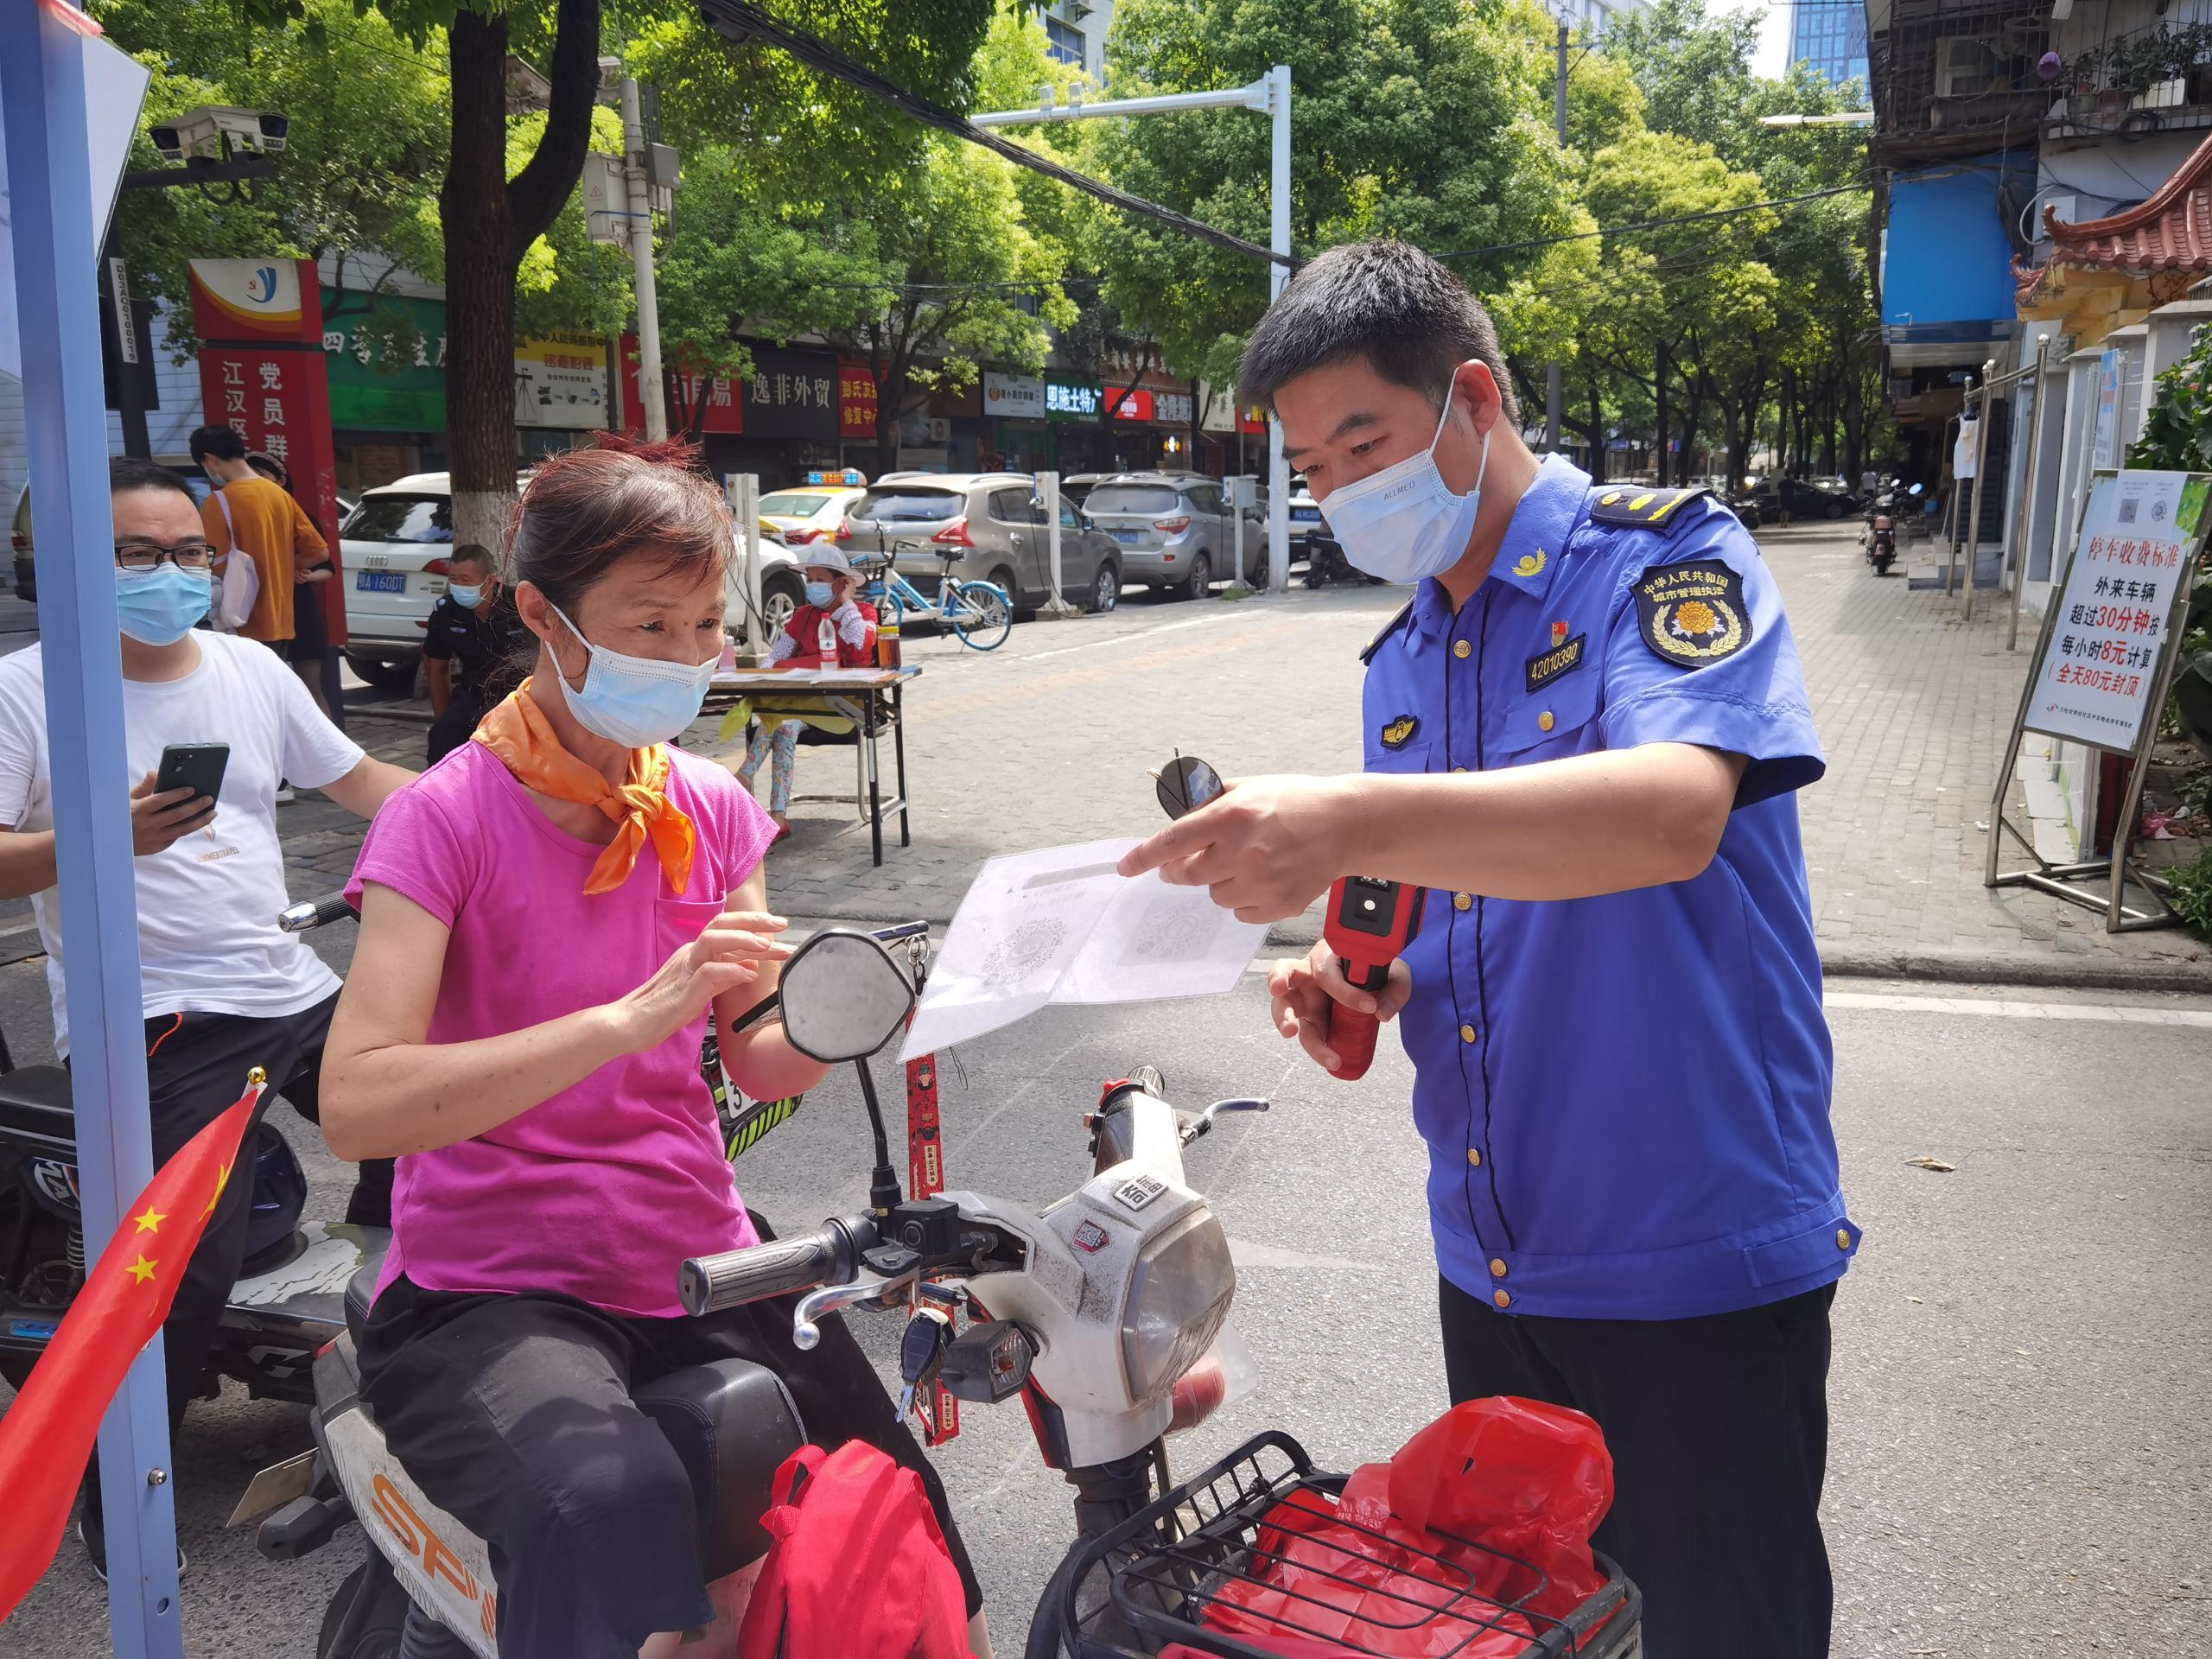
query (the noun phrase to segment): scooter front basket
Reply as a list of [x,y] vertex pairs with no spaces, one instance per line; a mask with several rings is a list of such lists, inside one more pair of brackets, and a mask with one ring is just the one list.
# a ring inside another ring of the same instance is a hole
[[[1268,1518],[1297,1493],[1333,1511],[1345,1477],[1315,1472],[1306,1451],[1287,1434],[1267,1432],[1073,1554],[1039,1614],[1058,1623],[1061,1649],[1077,1659],[1151,1659],[1170,1645],[1224,1659],[1280,1659],[1287,1653],[1397,1659],[1415,1652],[1429,1659],[1480,1655],[1485,1659],[1632,1659],[1640,1652],[1641,1594],[1613,1562],[1596,1557],[1608,1582],[1562,1619],[1535,1611],[1546,1579],[1534,1565],[1448,1534],[1453,1554],[1414,1550],[1334,1513],[1329,1528],[1388,1549],[1396,1565],[1389,1586],[1378,1589],[1370,1554],[1306,1536],[1287,1609],[1268,1615],[1268,1634],[1228,1634],[1208,1616],[1234,1611],[1239,1586],[1281,1593],[1287,1558]],[[1510,1584],[1516,1593],[1485,1593],[1465,1562],[1482,1557],[1486,1582]]]

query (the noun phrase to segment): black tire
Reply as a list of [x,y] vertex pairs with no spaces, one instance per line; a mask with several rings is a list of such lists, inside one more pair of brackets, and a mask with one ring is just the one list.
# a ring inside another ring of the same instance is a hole
[[1826,517],[1832,520],[1839,519],[1844,516],[1846,509],[1842,503],[1832,501],[1827,505]]
[[411,697],[419,667],[419,657],[411,654],[404,662],[396,664],[348,651],[345,653],[346,662],[362,680],[378,691],[400,697]]
[[1177,589],[1180,596],[1188,599],[1203,599],[1209,596],[1212,577],[1210,555],[1202,551],[1194,556],[1187,574]]
[[[395,1659],[400,1651],[402,1637],[410,1603],[405,1592],[386,1569],[377,1573],[372,1583],[372,1564],[365,1561],[348,1575],[333,1596],[322,1619],[315,1650],[316,1659]],[[342,1650],[336,1647],[350,1607],[364,1593],[374,1598],[372,1605],[363,1609]]]
[[782,632],[804,599],[804,582],[791,571],[779,569],[766,575],[762,581],[763,638],[755,646],[764,651]]
[[1111,560],[1103,561],[1094,582],[1091,595],[1093,612],[1101,614],[1110,613],[1117,607],[1121,592],[1121,576],[1118,569]]

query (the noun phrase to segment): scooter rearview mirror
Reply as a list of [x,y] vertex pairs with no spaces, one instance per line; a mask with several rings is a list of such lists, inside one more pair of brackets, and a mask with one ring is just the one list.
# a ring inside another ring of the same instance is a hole
[[811,1058],[831,1064],[860,1059],[877,1052],[901,1030],[916,999],[912,982],[888,951],[874,938],[855,930],[831,927],[812,936],[783,966],[780,985],[784,1027],[791,1046]]

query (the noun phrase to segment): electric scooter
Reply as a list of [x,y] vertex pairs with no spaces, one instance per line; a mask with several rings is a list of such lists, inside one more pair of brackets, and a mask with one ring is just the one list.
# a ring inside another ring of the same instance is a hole
[[[1044,1210],[971,1191],[903,1198],[868,1061],[906,1025],[915,982],[874,937],[835,927],[815,935],[784,964],[779,996],[788,1040],[812,1058],[857,1067],[874,1142],[869,1208],[804,1233],[682,1263],[677,1290],[690,1314],[784,1298],[798,1349],[817,1345],[823,1320],[849,1310],[904,1318],[902,1410],[920,1389],[941,1383],[959,1401],[1024,1403],[1044,1462],[1075,1488],[1076,1535],[1041,1597],[1027,1639],[1028,1659],[1125,1659],[1180,1642],[1188,1653],[1267,1659],[1268,1649],[1205,1628],[1206,1611],[1268,1569],[1264,1519],[1300,1491],[1332,1502],[1343,1480],[1319,1473],[1289,1437],[1267,1433],[1182,1484],[1171,1482],[1164,1436],[1222,1386],[1206,1362],[1232,1304],[1236,1278],[1223,1224],[1186,1178],[1183,1150],[1229,1114],[1266,1110],[1262,1099],[1225,1099],[1197,1114],[1177,1110],[1151,1067],[1109,1084],[1090,1115],[1091,1178]],[[497,1592],[485,1543],[429,1501],[391,1455],[360,1397],[355,1351],[374,1275],[362,1274],[347,1295],[348,1332],[316,1357],[315,1451],[289,1466],[303,1489],[261,1523],[257,1541],[264,1556],[283,1560],[324,1545],[340,1526],[359,1521],[371,1548],[327,1607],[316,1658],[498,1659]],[[761,1525],[775,1469],[805,1440],[805,1427],[781,1381],[766,1367],[733,1359],[674,1373],[637,1392],[637,1404],[668,1433],[691,1476],[716,1624],[683,1651],[696,1659],[730,1654],[768,1540]],[[1487,1630],[1528,1631],[1524,1655],[1630,1659],[1640,1651],[1640,1594],[1601,1556],[1606,1586],[1563,1620],[1489,1599],[1440,1554],[1420,1604],[1376,1640],[1433,1625],[1446,1652]],[[1404,1651],[1338,1640],[1340,1653]]]

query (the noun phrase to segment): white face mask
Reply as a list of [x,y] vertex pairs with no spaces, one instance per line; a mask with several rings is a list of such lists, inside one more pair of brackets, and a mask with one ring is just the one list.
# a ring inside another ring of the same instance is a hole
[[1332,492],[1321,504],[1326,520],[1351,564],[1368,574],[1393,583],[1414,583],[1446,571],[1464,555],[1473,530],[1491,434],[1484,432],[1475,488],[1463,497],[1453,493],[1442,479],[1433,455],[1452,404],[1449,394],[1427,449]]
[[720,654],[696,666],[623,654],[590,642],[558,607],[549,607],[589,652],[582,688],[570,689],[556,660],[554,677],[573,715],[584,728],[606,740],[635,749],[671,741],[696,719],[720,660]]

